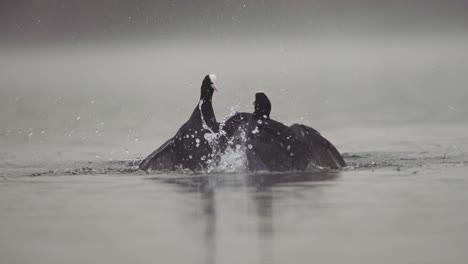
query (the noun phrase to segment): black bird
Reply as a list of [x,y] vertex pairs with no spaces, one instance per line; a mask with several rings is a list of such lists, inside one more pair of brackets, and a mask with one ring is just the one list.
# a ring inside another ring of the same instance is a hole
[[247,127],[248,124],[252,115],[251,113],[241,112],[237,112],[223,123],[220,124],[220,128],[221,136],[219,141],[220,147],[220,152],[224,152],[228,148],[234,148],[239,145],[244,145],[246,137]]
[[217,91],[216,82],[216,75],[210,74],[205,77],[202,82],[200,99],[188,121],[181,126],[175,136],[167,141],[161,146],[141,162],[139,166],[140,170],[172,170],[180,167],[184,169],[189,169],[194,171],[206,168],[213,158],[213,147],[216,143],[215,141],[218,136],[219,128],[219,124],[216,120],[212,104],[213,91]]
[[[260,92],[255,95],[255,106],[254,113],[250,115],[247,127],[246,156],[247,154],[248,169],[252,171],[286,171],[295,170],[302,171],[306,169],[311,163],[318,166],[336,169],[346,166],[345,162],[340,154],[334,146],[318,132],[312,128],[299,124],[295,124],[289,127],[277,121],[270,119],[271,104],[267,96],[264,93]],[[242,122],[235,122],[235,120],[230,124],[243,126]]]

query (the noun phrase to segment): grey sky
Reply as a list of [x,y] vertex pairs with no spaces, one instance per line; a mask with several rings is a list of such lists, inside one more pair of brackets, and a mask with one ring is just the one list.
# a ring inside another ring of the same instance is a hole
[[2,37],[12,41],[19,40],[67,40],[97,38],[118,38],[126,34],[140,34],[156,38],[170,38],[174,36],[185,38],[201,37],[224,38],[228,36],[267,36],[281,34],[291,35],[318,34],[350,34],[354,35],[397,34],[410,34],[453,33],[458,34],[468,26],[467,1],[430,1],[413,0],[381,1],[359,0],[342,1],[334,0],[322,1],[318,0],[312,1],[299,0],[287,1],[274,0],[234,1],[223,0],[173,1],[157,1],[141,0],[137,1],[107,0],[98,1],[50,0],[23,0],[21,1],[1,1],[0,6],[0,29]]

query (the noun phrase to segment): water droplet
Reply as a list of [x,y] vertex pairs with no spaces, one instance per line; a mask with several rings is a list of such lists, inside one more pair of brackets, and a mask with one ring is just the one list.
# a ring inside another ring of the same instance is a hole
[[192,159],[192,155],[189,155],[189,159]]
[[78,116],[77,115],[76,120],[80,120],[81,118],[82,117]]
[[264,122],[261,120],[257,120],[258,125],[259,124],[262,124]]
[[139,138],[135,138],[134,140],[135,142],[139,142]]
[[211,142],[213,138],[213,135],[209,133],[205,133],[204,136],[204,137],[207,141]]
[[251,149],[254,147],[250,144],[248,144],[248,148]]
[[42,130],[41,133],[41,135],[44,135],[46,131],[44,130]]

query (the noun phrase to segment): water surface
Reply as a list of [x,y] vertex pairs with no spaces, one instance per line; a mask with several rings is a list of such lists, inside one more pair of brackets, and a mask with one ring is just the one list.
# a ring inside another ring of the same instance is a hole
[[[419,151],[356,152],[345,154],[350,167],[340,171],[313,171],[301,173],[218,173],[200,174],[154,173],[150,174],[134,171],[132,160],[97,162],[76,162],[53,166],[48,163],[27,167],[5,162],[1,163],[4,176],[0,179],[0,255],[4,263],[152,263],[156,262],[173,263],[308,263],[315,261],[330,263],[443,263],[462,263],[468,256],[468,215],[465,209],[468,202],[467,157],[462,150],[468,141],[457,141],[457,149],[451,144],[441,144],[436,149],[425,143]],[[396,142],[392,149],[402,149]]]

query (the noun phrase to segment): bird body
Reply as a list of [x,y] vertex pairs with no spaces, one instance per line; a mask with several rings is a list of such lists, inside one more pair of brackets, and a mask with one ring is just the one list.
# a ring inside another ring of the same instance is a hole
[[217,77],[212,74],[205,77],[202,83],[200,99],[198,103],[187,122],[181,126],[174,137],[170,139],[141,162],[139,166],[140,170],[172,170],[179,167],[196,171],[207,167],[211,161],[213,154],[212,142],[215,138],[219,130],[219,123],[217,123],[212,104],[212,99],[213,93],[217,88],[215,82]]
[[[226,135],[228,138],[227,142],[232,142],[234,146],[238,144],[244,140],[247,159],[247,169],[251,171],[289,171],[294,170],[301,171],[306,170],[309,165],[338,169],[346,166],[345,162],[336,148],[316,130],[307,126],[299,124],[295,124],[289,127],[281,123],[270,118],[271,104],[267,96],[263,93],[256,93],[255,108],[253,114],[245,113],[238,113],[226,121]],[[243,132],[244,136],[240,136]]]
[[256,94],[254,103],[255,108],[253,113],[237,113],[222,124],[217,123],[212,104],[213,93],[216,89],[216,75],[207,75],[202,82],[200,100],[187,121],[178,130],[176,134],[148,156],[140,163],[139,168],[143,170],[173,170],[177,168],[188,169],[195,171],[205,169],[217,161],[219,153],[223,153],[228,148],[238,149],[239,146],[244,146],[247,162],[247,169],[251,171],[305,171],[310,164],[320,167],[325,167],[337,169],[347,165],[336,148],[316,130],[301,124],[295,124],[291,126],[287,126],[270,118],[271,104],[267,96],[261,92]]

